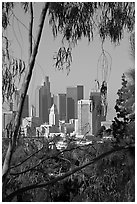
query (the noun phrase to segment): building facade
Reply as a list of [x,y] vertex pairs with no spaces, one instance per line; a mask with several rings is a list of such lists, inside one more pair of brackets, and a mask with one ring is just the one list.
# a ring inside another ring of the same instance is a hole
[[66,100],[66,120],[69,121],[69,119],[76,119],[78,117],[77,110],[77,104],[78,100],[84,99],[83,98],[84,93],[83,88],[83,86],[79,86],[75,87],[67,87]]
[[59,120],[64,120],[65,122],[66,118],[66,94],[61,93],[63,94],[58,94],[57,97],[57,108],[59,116]]
[[40,116],[39,111],[39,106],[40,98],[40,94],[39,89],[40,91],[41,86],[37,86],[37,87],[35,91],[35,105],[36,113],[36,117],[39,117]]
[[104,108],[102,104],[100,91],[92,91],[90,94],[90,99],[92,102],[92,131],[94,135],[95,135],[100,128],[101,127],[101,123],[102,121],[106,121],[106,115],[104,115]]
[[49,119],[49,125],[54,126],[52,125],[56,126],[59,126],[59,118],[57,108],[55,104],[53,104],[50,110]]
[[81,135],[92,134],[92,111],[91,113],[92,104],[91,100],[79,100],[78,103],[78,135]]
[[49,115],[51,104],[51,99],[50,86],[49,77],[47,76],[46,75],[45,80],[43,85],[39,90],[39,116],[42,122],[44,123],[44,122],[48,123],[49,121]]

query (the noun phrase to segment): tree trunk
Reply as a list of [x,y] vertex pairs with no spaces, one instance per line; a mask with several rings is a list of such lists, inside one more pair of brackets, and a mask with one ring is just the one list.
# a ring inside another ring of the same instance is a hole
[[[24,81],[21,88],[21,92],[20,101],[14,123],[13,127],[14,127],[12,132],[11,135],[11,139],[9,143],[9,145],[5,158],[2,171],[3,182],[3,194],[4,192],[5,192],[5,188],[6,180],[10,167],[11,160],[13,153],[15,149],[16,143],[17,138],[20,125],[22,111],[24,103],[25,97],[26,96],[30,81],[32,76],[32,72],[34,67],[36,57],[38,50],[39,45],[41,37],[45,19],[47,11],[49,6],[49,2],[48,2],[46,3],[45,3],[41,13],[40,20],[36,37],[36,42],[32,51],[32,53],[30,59],[28,66],[28,69],[25,76]],[[4,193],[3,195],[3,199],[4,197]]]

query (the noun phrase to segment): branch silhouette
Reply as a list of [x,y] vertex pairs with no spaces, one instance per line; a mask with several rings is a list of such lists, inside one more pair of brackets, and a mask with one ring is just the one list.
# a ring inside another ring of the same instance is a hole
[[48,182],[40,184],[32,184],[32,185],[21,188],[15,191],[6,197],[6,198],[3,200],[8,202],[10,201],[17,195],[21,193],[24,193],[26,191],[38,188],[40,188],[55,184],[56,182],[60,181],[69,176],[77,172],[78,171],[79,171],[90,165],[94,164],[105,157],[110,155],[110,154],[118,152],[124,150],[130,150],[131,147],[135,147],[135,145],[134,144],[130,144],[132,145],[118,147],[109,151],[106,152],[93,159],[89,162],[88,162],[85,164],[79,167],[77,167],[64,174],[60,176],[58,176],[54,179],[53,179]]

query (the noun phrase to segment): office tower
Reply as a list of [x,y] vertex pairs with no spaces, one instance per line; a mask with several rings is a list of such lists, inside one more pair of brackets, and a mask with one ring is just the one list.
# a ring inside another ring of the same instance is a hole
[[41,120],[43,123],[46,122],[48,123],[49,121],[49,115],[51,104],[51,99],[50,86],[49,77],[47,76],[46,75],[45,80],[43,85],[39,90],[39,116]]
[[77,109],[78,111],[77,107],[78,103],[77,104],[78,100],[79,100],[83,99],[84,95],[84,93],[83,86],[78,85],[77,88],[77,98],[75,102],[75,118],[78,118]]
[[78,86],[76,87],[67,87],[66,100],[66,120],[69,121],[69,119],[76,119],[77,117],[77,101],[83,99],[83,86]]
[[66,119],[68,123],[69,119],[71,119],[75,118],[75,108],[76,94],[76,87],[69,87],[67,88],[66,99]]
[[51,96],[51,107],[53,104],[53,96]]
[[81,135],[92,134],[92,115],[91,110],[92,106],[91,108],[92,105],[90,100],[79,100],[78,103],[78,134]]
[[52,125],[56,126],[59,126],[59,120],[57,108],[55,104],[54,103],[50,109],[49,120],[49,125],[54,126]]
[[66,120],[66,94],[61,93],[63,94],[58,94],[57,97],[57,108],[59,116],[59,120]]
[[95,91],[91,92],[90,96],[90,100],[92,100],[92,131],[94,135],[95,135],[100,128],[101,126],[101,121],[106,121],[106,116],[104,116],[104,107],[102,105],[100,92],[98,91]]
[[37,86],[36,90],[35,91],[35,105],[36,113],[36,117],[39,117],[39,105],[40,97],[39,93],[41,93],[39,91],[41,87],[42,86]]
[[57,107],[57,98],[58,96],[53,94],[53,104],[51,105],[55,104]]

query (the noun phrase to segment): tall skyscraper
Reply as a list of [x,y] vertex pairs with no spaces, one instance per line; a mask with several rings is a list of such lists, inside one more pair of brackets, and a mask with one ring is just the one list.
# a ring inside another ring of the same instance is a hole
[[57,108],[55,104],[54,103],[50,109],[49,120],[49,125],[54,126],[52,125],[56,126],[59,126],[59,120]]
[[55,104],[57,107],[57,98],[58,96],[53,94],[53,104],[51,105]]
[[66,100],[66,120],[69,121],[69,119],[76,119],[77,117],[77,104],[78,100],[84,99],[83,98],[84,93],[83,88],[83,86],[78,86],[76,87],[67,87]]
[[39,111],[40,95],[40,92],[39,91],[41,87],[42,86],[37,86],[36,90],[35,91],[35,105],[36,113],[36,117],[39,117],[40,116]]
[[66,100],[66,120],[69,121],[69,119],[74,119],[75,117],[75,103],[77,96],[77,91],[76,87],[67,87]]
[[57,97],[57,107],[59,115],[59,120],[66,120],[66,94],[61,93],[63,94],[58,94]]
[[39,90],[39,116],[41,120],[43,123],[46,122],[48,123],[49,121],[49,115],[51,104],[51,99],[50,86],[49,77],[47,76],[46,75],[45,80],[43,85]]
[[104,114],[104,107],[102,105],[101,99],[101,95],[99,91],[93,91],[93,93],[92,91],[90,95],[90,99],[92,102],[92,126],[93,130],[92,131],[94,135],[95,135],[100,128],[101,127],[101,123],[102,121],[106,121],[106,116]]
[[77,114],[78,108],[77,110],[78,100],[80,100],[84,98],[84,90],[82,89],[84,89],[82,85],[80,86],[79,84],[77,87],[77,98],[75,102],[75,118],[78,118],[78,112]]
[[78,103],[78,133],[79,135],[92,134],[92,112],[91,114],[92,105],[91,100],[79,100]]

